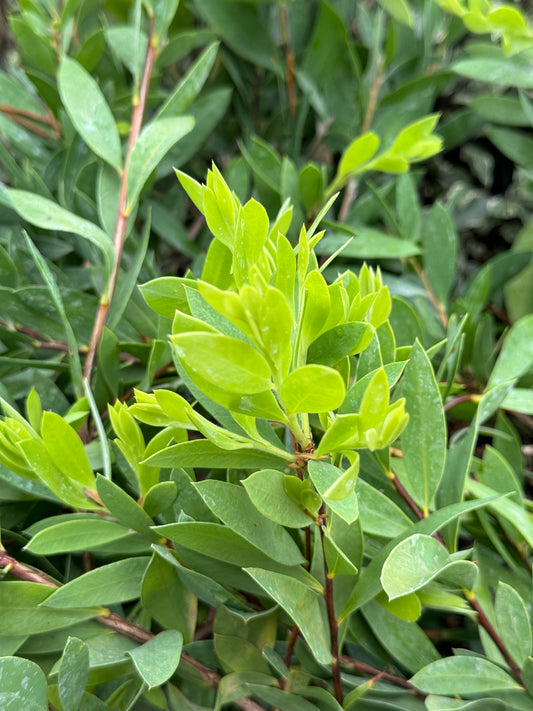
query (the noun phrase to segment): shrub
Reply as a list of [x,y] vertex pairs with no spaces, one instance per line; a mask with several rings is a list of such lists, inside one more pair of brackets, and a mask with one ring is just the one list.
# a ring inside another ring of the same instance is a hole
[[[532,525],[519,428],[530,423],[533,361],[531,300],[515,277],[528,278],[530,227],[521,232],[513,251],[497,255],[479,269],[456,267],[466,252],[455,225],[471,226],[454,165],[447,194],[450,151],[490,122],[485,135],[517,165],[510,193],[517,217],[529,199],[530,138],[515,127],[530,124],[531,30],[519,9],[478,4],[382,2],[371,8],[338,2],[246,3],[194,0],[189,7],[153,2],[101,6],[93,3],[25,3],[10,18],[20,57],[0,79],[3,92],[1,161],[7,183],[1,192],[0,265],[2,272],[0,472],[4,579],[0,583],[0,698],[5,709],[286,709],[528,709],[533,691],[530,622]],[[488,206],[487,144],[469,143],[466,154],[484,180],[469,193]],[[507,93],[488,100],[478,82],[489,74]],[[470,40],[463,51],[465,31],[494,34],[502,45]],[[471,106],[445,108],[459,85]],[[195,180],[215,154],[205,185]],[[169,261],[178,259],[180,276],[169,275]],[[442,188],[431,186],[431,170],[441,178]]]

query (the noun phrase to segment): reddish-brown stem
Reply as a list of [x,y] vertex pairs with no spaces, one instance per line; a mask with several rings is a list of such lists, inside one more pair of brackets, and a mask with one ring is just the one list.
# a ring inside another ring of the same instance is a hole
[[422,511],[418,506],[411,496],[407,491],[395,473],[391,470],[389,474],[390,479],[397,491],[400,495],[405,501],[418,519],[421,520],[425,517]]
[[523,680],[521,670],[512,658],[503,641],[484,612],[474,594],[470,591],[466,591],[465,596],[471,607],[477,614],[477,621],[486,631],[502,655],[514,676],[523,686]]
[[286,67],[285,80],[288,100],[289,114],[292,118],[295,116],[297,107],[295,85],[295,60],[294,53],[291,46],[290,27],[286,2],[279,5],[283,49],[285,57]]
[[333,592],[333,581],[329,573],[324,544],[324,533],[321,525],[319,529],[322,547],[324,569],[325,575],[325,588],[324,595],[326,603],[328,622],[330,631],[331,647],[331,653],[333,657],[332,667],[332,671],[335,694],[335,697],[341,706],[343,702],[343,696],[341,679],[340,674],[338,637],[338,624],[335,616]]
[[464,395],[458,396],[447,401],[444,405],[444,411],[448,411],[454,407],[464,402],[472,402],[476,403],[479,402],[480,396],[476,394],[466,394]]
[[105,293],[101,299],[94,324],[83,374],[86,380],[90,381],[93,373],[98,349],[118,278],[129,214],[127,208],[127,182],[129,162],[132,150],[141,130],[148,92],[156,55],[156,47],[154,43],[154,24],[152,20],[143,72],[138,97],[135,98],[127,150],[121,177],[121,187],[117,217],[113,240],[114,258],[112,269]]
[[[400,495],[405,501],[419,520],[426,518],[423,511],[419,507],[409,493],[405,488],[395,473],[391,470],[388,475],[391,481]],[[439,533],[437,532],[432,536],[444,546],[444,541]]]
[[6,114],[14,121],[43,137],[48,138],[52,137],[50,134],[38,126],[35,126],[35,123],[48,126],[53,130],[55,137],[60,137],[61,133],[61,127],[52,114],[45,116],[17,107],[6,105],[0,103],[0,111]]
[[[117,633],[127,637],[140,644],[144,644],[152,639],[155,635],[134,623],[107,609],[101,616],[94,618],[99,622]],[[0,548],[0,571],[2,568],[4,574],[8,573],[23,581],[38,583],[56,588],[60,587],[57,583],[42,573],[31,568],[19,562],[7,553],[4,549]],[[217,687],[221,680],[221,676],[188,654],[182,653],[181,658],[184,662],[196,669],[206,681]],[[245,711],[264,711],[264,707],[249,699],[243,699],[233,703]]]
[[373,677],[379,677],[397,686],[413,691],[420,696],[425,697],[426,695],[416,689],[410,682],[403,678],[385,671],[380,670],[370,665],[352,658],[346,655],[341,655],[340,658],[341,663],[363,674]]
[[410,263],[418,276],[422,282],[430,301],[436,310],[443,327],[446,329],[448,325],[448,318],[446,313],[437,298],[423,270],[415,259],[409,259]]

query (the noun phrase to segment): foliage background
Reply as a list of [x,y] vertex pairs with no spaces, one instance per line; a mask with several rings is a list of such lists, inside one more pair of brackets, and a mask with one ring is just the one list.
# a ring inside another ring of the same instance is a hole
[[[406,353],[417,337],[432,358],[448,423],[446,468],[461,466],[476,476],[469,497],[514,491],[513,506],[479,510],[462,518],[460,550],[474,547],[479,570],[476,597],[520,668],[520,683],[531,690],[529,621],[531,600],[529,479],[532,403],[531,275],[533,142],[531,138],[533,73],[528,8],[516,3],[505,17],[488,3],[318,0],[283,2],[192,0],[188,3],[66,2],[28,0],[15,5],[9,22],[16,46],[0,76],[0,259],[0,390],[6,418],[16,418],[10,406],[41,426],[42,410],[57,413],[74,426],[67,430],[49,415],[50,440],[58,442],[80,428],[91,470],[101,472],[109,465],[130,509],[121,523],[135,532],[119,543],[90,546],[85,532],[75,548],[69,531],[58,531],[55,553],[24,548],[29,540],[80,507],[58,496],[27,464],[17,470],[2,463],[0,511],[7,577],[0,584],[1,616],[12,623],[0,639],[5,662],[4,695],[31,669],[36,681],[31,697],[57,708],[209,708],[232,703],[234,688],[246,691],[265,707],[296,708],[333,683],[300,640],[286,692],[272,700],[265,677],[283,679],[288,630],[261,612],[247,626],[231,605],[208,604],[152,545],[146,526],[177,521],[180,513],[213,519],[205,504],[176,501],[170,514],[157,502],[172,492],[163,488],[147,508],[140,470],[145,444],[106,409],[117,400],[131,404],[133,389],[164,388],[186,394],[168,343],[169,318],[156,317],[136,286],[167,275],[200,276],[212,236],[201,213],[176,183],[174,167],[202,181],[213,160],[243,204],[253,194],[273,221],[288,199],[294,212],[287,236],[295,244],[301,224],[309,226],[333,191],[344,189],[321,223],[328,231],[315,249],[320,263],[354,236],[324,273],[330,282],[346,268],[359,272],[363,259],[380,268],[393,296],[390,321],[398,353]],[[355,690],[344,707],[379,708],[531,708],[528,692],[488,685],[472,698],[459,687],[454,669],[447,687],[428,686],[430,697],[412,694],[407,679],[434,658],[431,651],[421,661],[409,647],[414,625],[371,600],[367,612],[355,614],[345,652],[352,661],[343,668],[344,691]],[[67,222],[43,197],[112,236],[121,194],[120,174],[112,166],[113,146],[88,139],[87,115],[105,132],[105,115],[88,104],[86,74],[67,76],[67,55],[95,79],[110,108],[120,151],[133,134],[152,15],[160,22],[143,123],[166,118],[168,133],[156,132],[134,166],[138,191],[124,222],[124,244],[107,257],[122,257],[105,329],[92,347],[90,336],[108,276],[100,232]],[[427,603],[419,625],[429,632],[438,654],[474,655],[513,672],[485,628],[480,631],[458,595],[439,606]],[[108,590],[126,589],[96,603],[110,606],[111,634],[85,610],[52,624],[29,574],[33,568],[61,585],[109,563]],[[372,130],[386,151],[406,126],[438,112],[442,151],[397,173],[398,163],[380,171],[356,162],[343,174],[354,140]],[[117,635],[121,618],[158,634],[162,647],[138,663],[127,655],[150,637]],[[416,518],[406,502],[367,458],[362,467],[364,481],[387,494],[414,526]],[[483,424],[478,402],[494,388],[512,380],[514,388],[499,400]],[[213,637],[236,637],[251,659],[235,659]],[[374,531],[365,530],[367,564],[388,539]],[[245,475],[233,466],[225,476],[216,468],[210,477],[236,483]],[[176,668],[181,647],[172,632],[182,634],[189,662]],[[161,683],[150,676],[168,658],[169,674]],[[309,708],[337,708],[330,692]],[[97,427],[112,442],[107,464]],[[244,585],[241,577],[224,582],[232,595]],[[23,661],[35,662],[49,676],[43,692],[41,675]],[[466,427],[472,450],[463,463]],[[157,431],[147,425],[142,435],[148,443]],[[21,698],[4,697],[14,710]],[[514,340],[502,351],[512,325]],[[95,370],[85,364],[93,353]]]

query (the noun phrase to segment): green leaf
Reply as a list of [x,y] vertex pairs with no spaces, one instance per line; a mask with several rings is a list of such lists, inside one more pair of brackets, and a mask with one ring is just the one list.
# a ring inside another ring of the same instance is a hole
[[144,644],[126,652],[132,659],[135,667],[142,680],[150,688],[161,685],[170,679],[180,662],[183,640],[182,634],[176,630],[164,630]]
[[43,413],[41,434],[46,448],[54,463],[66,476],[77,481],[87,488],[95,490],[95,478],[87,456],[81,440],[72,427],[60,416],[55,413],[47,411]]
[[110,237],[93,223],[61,207],[53,201],[31,192],[13,189],[6,189],[5,191],[13,208],[24,220],[37,227],[47,230],[54,230],[71,233],[81,236],[98,247],[103,253],[107,260],[108,267],[111,260],[112,246]]
[[226,3],[221,3],[217,0],[196,0],[195,8],[217,35],[221,36],[224,42],[238,55],[259,66],[276,71],[281,71],[278,66],[277,48],[272,41],[269,33],[265,31],[263,19],[254,5],[249,3],[241,3],[237,5],[238,11],[230,11]]
[[19,636],[34,635],[68,627],[101,614],[101,609],[93,607],[82,607],[78,609],[61,610],[41,607],[11,607],[7,609],[0,608],[0,623],[3,636]]
[[145,462],[152,466],[167,467],[191,467],[223,469],[228,468],[257,469],[257,468],[274,467],[284,468],[288,460],[293,459],[288,454],[286,460],[269,453],[251,449],[240,449],[228,450],[222,449],[207,440],[194,440],[171,446],[149,457]]
[[533,313],[522,318],[513,325],[507,334],[501,351],[489,379],[487,390],[505,382],[519,378],[533,368],[533,340],[531,336],[533,329]]
[[178,356],[188,368],[194,381],[195,373],[214,385],[232,393],[253,394],[269,390],[272,386],[270,369],[265,359],[256,349],[244,342],[221,334],[201,333],[195,332],[176,335],[170,337]]
[[360,519],[363,531],[375,536],[394,537],[400,534],[412,525],[411,519],[387,496],[378,489],[373,487],[359,476],[356,485],[356,493],[359,501]]
[[26,549],[36,555],[51,555],[70,552],[84,551],[131,535],[129,529],[117,523],[103,519],[82,519],[62,522],[39,531],[26,546]]
[[179,140],[193,129],[194,121],[190,116],[154,120],[144,127],[133,147],[127,168],[127,200],[126,213],[130,214],[137,201],[143,187],[150,175],[165,155]]
[[356,354],[365,349],[372,339],[374,331],[371,325],[363,322],[346,322],[324,332],[315,340],[311,344],[308,350],[307,359],[309,363],[315,363],[335,367],[345,356]]
[[6,656],[0,658],[0,705],[3,711],[44,711],[48,711],[47,686],[45,674],[36,663],[19,657]]
[[146,557],[138,557],[136,558],[128,558],[96,568],[65,584],[46,599],[44,606],[52,608],[64,608],[109,605],[132,600],[140,597],[142,580],[148,563],[150,559]]
[[25,232],[26,243],[47,286],[52,300],[63,325],[64,330],[69,349],[70,367],[73,383],[78,398],[80,398],[83,390],[81,361],[79,356],[77,339],[66,312],[62,296],[52,272],[47,263]]
[[533,390],[522,388],[513,388],[505,397],[501,405],[503,409],[519,412],[530,415],[533,415]]
[[322,664],[331,663],[330,642],[324,600],[320,593],[312,590],[300,581],[286,575],[254,567],[244,568],[248,574],[266,591],[268,595],[286,611],[300,630],[318,662]]
[[[420,247],[413,242],[366,227],[356,228],[354,238],[342,251],[343,256],[359,259],[396,259],[420,254]],[[332,231],[328,233],[318,245],[315,251],[318,255],[329,255],[334,253],[346,243],[347,237],[346,233],[339,234]]]
[[301,412],[312,413],[320,413],[336,409],[342,404],[345,394],[344,382],[339,372],[323,365],[310,364],[302,366],[291,372],[283,382],[280,389],[280,396],[286,410],[290,414]]
[[215,61],[217,55],[219,44],[217,41],[208,46],[191,66],[172,94],[167,99],[157,114],[157,119],[165,118],[169,116],[181,114],[187,110],[197,96],[207,79]]
[[340,161],[337,173],[340,179],[341,178],[360,171],[361,167],[373,157],[378,149],[380,142],[379,137],[375,134],[370,132],[354,139],[350,145],[344,151]]
[[264,517],[253,505],[243,487],[220,481],[208,480],[197,484],[197,488],[205,503],[222,522],[228,526],[236,533],[261,550],[272,559],[286,565],[298,565],[304,561],[300,551],[292,538],[283,527]]
[[154,527],[154,531],[179,545],[215,559],[241,567],[246,566],[259,566],[269,568],[277,564],[261,550],[226,526],[208,522],[193,522],[187,521],[182,523],[175,523]]
[[342,470],[326,462],[318,461],[309,461],[308,469],[310,477],[318,492],[328,506],[340,517],[349,524],[357,520],[359,513],[358,501],[354,490],[356,473],[351,478],[345,490],[346,494],[343,498],[336,498],[335,494],[330,494],[335,488],[335,486],[344,474]]
[[465,501],[450,505],[442,508],[412,526],[382,547],[362,573],[358,582],[341,616],[341,621],[354,611],[376,596],[381,591],[381,583],[380,576],[383,565],[388,556],[397,544],[411,535],[422,534],[430,536],[446,525],[457,519],[463,514],[469,511],[486,506],[496,499],[502,499],[502,497],[490,497],[476,501]]
[[417,688],[425,693],[450,695],[454,696],[458,694],[469,696],[507,689],[516,689],[520,686],[505,672],[500,667],[484,658],[461,655],[437,660],[415,674],[410,681]]
[[397,20],[408,27],[413,27],[413,13],[411,8],[406,0],[378,0],[381,5]]
[[179,574],[180,570],[175,564],[175,559],[168,560],[160,555],[154,555],[145,573],[142,584],[141,601],[144,609],[164,629],[176,629],[182,634],[185,643],[192,642],[197,618],[197,597],[186,587]]
[[74,126],[90,149],[108,163],[120,171],[122,166],[122,156],[120,139],[114,118],[107,102],[95,80],[78,62],[68,57],[64,57],[61,64],[58,75],[58,86],[62,102]]
[[156,312],[168,318],[173,319],[177,309],[189,313],[189,308],[185,286],[196,288],[197,284],[194,280],[174,277],[161,277],[152,280],[140,286],[141,292],[148,306]]
[[401,439],[405,468],[404,484],[417,503],[427,512],[432,503],[444,471],[447,438],[444,412],[438,387],[430,360],[420,343],[416,342],[412,349],[397,395],[406,399],[405,408],[409,415],[409,421]]
[[497,85],[527,89],[533,88],[533,78],[529,64],[516,57],[502,57],[486,57],[462,59],[452,64],[452,69],[458,74],[484,83],[488,82]]
[[446,304],[449,293],[455,279],[458,247],[457,240],[457,234],[449,212],[441,203],[436,202],[430,211],[425,223],[423,233],[423,242],[424,246],[423,255],[424,270],[433,291],[442,306]]
[[[489,505],[495,512],[506,519],[516,527],[532,548],[533,546],[533,522],[525,508],[521,505],[514,502],[513,500],[506,496],[493,501]],[[494,495],[495,490],[488,486],[474,479],[469,479],[466,485],[469,491],[475,496],[479,498]]]
[[[415,534],[399,542],[392,550],[385,561],[381,573],[381,583],[390,600],[415,592],[437,577],[442,576],[452,581],[457,575],[460,581],[464,581],[464,587],[471,589],[476,573],[475,565],[466,561],[454,560],[438,540],[431,536],[420,534]],[[472,580],[466,579],[472,576]]]
[[497,589],[494,607],[498,632],[504,644],[513,658],[520,668],[531,654],[532,648],[532,633],[529,614],[523,600],[515,589],[506,583],[499,581]]
[[69,637],[62,656],[59,670],[58,681],[58,694],[62,705],[63,711],[79,711],[81,702],[87,683],[89,675],[89,650],[86,644],[82,640],[75,637]]
[[99,509],[100,507],[86,496],[82,491],[80,486],[76,484],[57,467],[50,456],[42,441],[28,439],[18,444],[28,463],[43,482],[63,501],[71,507],[85,509]]
[[265,469],[254,473],[242,482],[253,504],[264,516],[281,525],[292,528],[300,528],[308,525],[313,521],[302,508],[291,499],[287,493],[284,484],[285,475],[281,472],[271,469]]
[[438,652],[433,644],[420,627],[414,622],[410,622],[402,619],[388,611],[381,605],[377,601],[373,600],[363,608],[362,612],[367,622],[382,645],[401,665],[412,673],[417,671],[429,663],[433,662],[439,658]]
[[113,516],[123,525],[146,535],[152,534],[150,528],[153,524],[152,520],[139,504],[116,484],[102,476],[98,475],[96,483],[98,493],[103,503]]

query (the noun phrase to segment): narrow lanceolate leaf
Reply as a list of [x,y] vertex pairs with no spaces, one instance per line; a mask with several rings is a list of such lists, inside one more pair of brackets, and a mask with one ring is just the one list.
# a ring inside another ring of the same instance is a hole
[[466,694],[464,695],[478,694],[509,689],[516,689],[520,686],[505,672],[497,665],[483,658],[460,655],[460,656],[442,658],[426,666],[413,676],[410,681],[417,688],[426,693],[449,695]]
[[398,395],[406,398],[405,409],[409,416],[409,422],[401,437],[401,442],[405,467],[405,479],[403,483],[418,504],[427,512],[431,506],[444,470],[446,454],[446,426],[442,402],[431,363],[422,346],[417,342],[413,348],[400,385]]
[[150,688],[162,685],[172,676],[180,661],[183,639],[181,632],[174,630],[164,630],[146,643],[126,653],[132,658],[135,667],[140,677]]
[[134,206],[144,185],[155,168],[171,147],[192,130],[194,126],[194,120],[191,116],[155,120],[147,125],[142,131],[134,145],[127,168],[127,205],[126,210],[129,215]]
[[448,211],[442,204],[437,202],[430,211],[423,230],[423,255],[424,269],[429,282],[441,305],[445,305],[454,280],[457,258],[457,236],[452,219]]
[[256,349],[244,342],[222,334],[192,332],[170,337],[178,356],[188,368],[193,379],[195,372],[202,378],[216,386],[233,393],[252,394],[266,391],[272,388],[270,369],[265,359]]
[[85,69],[77,62],[69,57],[64,57],[58,75],[58,86],[62,102],[74,126],[85,142],[95,154],[120,171],[122,160],[120,140],[116,124],[108,104],[97,83]]
[[42,229],[73,233],[82,237],[94,244],[110,259],[112,251],[111,239],[97,225],[61,207],[56,203],[35,193],[14,189],[6,189],[5,191],[14,210],[25,220],[31,224]]
[[291,414],[303,412],[312,413],[320,413],[336,409],[342,404],[345,394],[345,388],[343,380],[339,372],[326,366],[311,364],[300,367],[291,372],[283,382],[280,389],[280,396],[287,412]]
[[131,535],[131,531],[127,528],[118,523],[103,519],[84,519],[64,521],[40,531],[32,538],[25,548],[37,555],[50,555],[69,552],[84,551]]
[[47,599],[44,604],[48,607],[55,608],[69,608],[106,605],[110,605],[135,599],[140,596],[143,576],[150,559],[145,557],[125,559],[99,567],[71,581],[60,588]]
[[533,314],[529,314],[518,321],[512,326],[506,337],[501,351],[489,379],[487,390],[499,384],[519,378],[533,367],[533,339],[531,335],[533,331]]
[[58,692],[63,711],[79,711],[82,698],[87,684],[89,673],[89,651],[87,645],[80,639],[73,637],[69,637],[61,660],[58,678]]
[[44,711],[48,711],[47,684],[45,674],[36,663],[23,658],[7,656],[0,658],[0,707],[4,711]]
[[197,488],[204,501],[218,518],[235,532],[260,549],[274,560],[286,565],[296,565],[304,562],[301,552],[289,533],[280,525],[263,516],[253,505],[243,487],[220,481],[208,480],[197,484]]
[[256,568],[247,568],[246,572],[267,592],[269,596],[285,610],[299,628],[304,638],[310,647],[317,661],[325,665],[331,662],[330,644],[324,599],[317,591],[311,589],[300,581],[286,575]]

